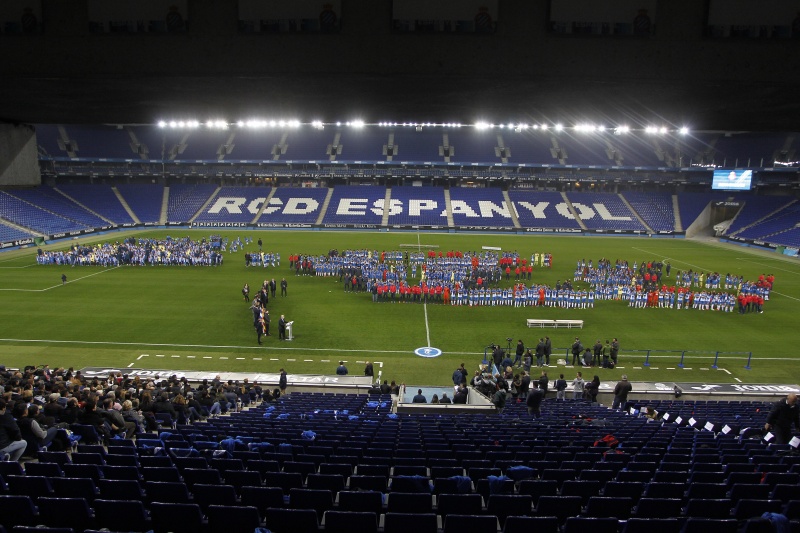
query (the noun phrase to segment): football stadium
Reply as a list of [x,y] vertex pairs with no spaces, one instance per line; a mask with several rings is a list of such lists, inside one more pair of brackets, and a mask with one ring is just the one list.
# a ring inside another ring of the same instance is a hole
[[1,64],[6,75],[0,92],[0,532],[349,532],[602,533],[787,532],[800,530],[800,426],[797,307],[800,300],[800,174],[796,59],[800,22],[795,1],[621,0],[601,6],[590,0],[442,2],[338,0],[321,2],[149,0],[142,2],[7,0],[0,9]]

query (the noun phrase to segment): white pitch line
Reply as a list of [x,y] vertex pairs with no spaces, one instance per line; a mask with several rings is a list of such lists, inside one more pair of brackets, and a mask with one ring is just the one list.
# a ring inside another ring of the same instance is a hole
[[722,368],[720,368],[718,369],[725,372],[729,375],[733,374],[732,373],[726,369]]
[[287,358],[287,361],[290,362],[296,362],[296,359],[291,358]]
[[427,310],[427,304],[426,302],[423,304],[425,321],[426,333],[426,338],[427,342],[426,346],[431,346],[430,333]]
[[690,368],[684,367],[683,370],[692,370],[692,368]]
[[149,357],[149,355],[147,354],[144,354],[140,355],[137,359],[137,361],[140,360],[144,357]]
[[166,356],[162,354],[161,354],[156,354],[155,357],[157,357],[162,358]]
[[[795,275],[799,275],[797,271],[789,270],[769,265],[756,261],[740,257],[738,257],[735,259],[742,261],[753,263],[758,265],[763,266],[770,270],[780,271]],[[772,261],[776,261],[774,258]]]
[[196,358],[196,356],[186,356],[187,358],[192,359]]
[[699,370],[703,371],[707,371],[710,369],[708,368],[701,368]]
[[236,360],[245,360],[245,358],[243,357],[237,357]]
[[222,360],[226,360],[229,358],[225,356],[220,356],[219,359]]
[[313,362],[313,360],[308,359],[304,359],[303,362]]
[[740,383],[742,382],[741,379],[735,377],[734,379],[738,382]]
[[657,367],[650,367],[650,370],[659,370],[659,368]]
[[260,361],[263,359],[261,358],[253,358],[254,361]]
[[800,301],[800,299],[786,294],[780,293],[776,291],[771,291],[771,294],[775,294],[792,299],[798,301]]
[[631,367],[635,370],[640,370],[643,368],[639,367]]
[[171,355],[172,358],[179,358],[182,356],[178,355]]
[[330,362],[330,360],[328,360],[322,359],[321,362]]
[[275,358],[271,358],[270,361],[279,361],[279,359]]
[[24,266],[0,266],[0,269],[20,269],[29,268],[35,266],[37,266],[37,263],[36,263]]
[[78,281],[114,270],[121,267],[112,267],[112,268],[100,271],[72,280],[67,281],[65,285],[60,283],[43,289],[26,289],[6,288],[0,289],[0,291],[32,292],[43,292],[51,290],[69,284],[74,283]]
[[203,359],[212,359],[212,357],[210,356],[204,356]]
[[135,363],[130,363],[127,367],[127,368],[131,368]]
[[673,367],[667,367],[667,370],[675,370],[675,368]]

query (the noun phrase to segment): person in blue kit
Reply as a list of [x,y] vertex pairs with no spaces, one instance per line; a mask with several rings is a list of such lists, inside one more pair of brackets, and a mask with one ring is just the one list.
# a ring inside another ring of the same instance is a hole
[[339,375],[348,375],[348,370],[343,361],[339,361],[339,365],[336,369],[336,374]]

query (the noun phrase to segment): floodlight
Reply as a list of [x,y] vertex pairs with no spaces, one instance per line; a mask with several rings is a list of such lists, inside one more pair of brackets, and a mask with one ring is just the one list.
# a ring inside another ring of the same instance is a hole
[[658,129],[656,127],[652,126],[647,126],[645,129],[645,133],[652,134],[653,134],[657,133]]
[[679,129],[679,133],[682,135],[687,135],[689,132],[689,128],[684,126]]
[[323,125],[322,121],[318,120],[315,120],[311,122],[312,127],[313,127],[317,129],[323,129]]
[[157,123],[158,127],[163,129],[164,128],[168,125],[167,124],[165,121],[162,120]]
[[557,131],[562,131],[563,129],[563,125],[559,123],[555,125],[556,132]]
[[475,124],[475,128],[479,130],[484,130],[489,128],[490,126],[488,123],[480,121]]
[[597,131],[601,132],[605,132],[606,128],[604,127],[606,126],[601,125],[597,126]]
[[625,125],[620,125],[622,126],[617,126],[615,129],[615,133],[620,134],[629,133],[630,129],[629,126]]
[[364,121],[359,119],[359,120],[352,121],[349,125],[355,128],[362,128],[365,126],[365,122]]
[[541,129],[546,131],[548,129],[548,125],[546,124],[542,124],[541,127]]
[[659,130],[659,133],[664,134],[666,134],[668,131],[666,127],[662,126]]
[[171,120],[169,124],[170,128],[176,128],[177,126],[177,122],[173,120],[172,122]]

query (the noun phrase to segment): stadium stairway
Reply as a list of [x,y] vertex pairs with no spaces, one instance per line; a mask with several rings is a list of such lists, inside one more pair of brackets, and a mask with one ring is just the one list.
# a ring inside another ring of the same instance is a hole
[[[766,220],[773,217],[785,209],[793,205],[797,202],[797,199],[794,199],[789,202],[783,205],[771,212],[762,217],[750,224],[741,228],[732,234],[730,235],[737,235],[746,230],[752,227],[757,225]],[[742,207],[737,215],[742,212],[746,204],[742,206]],[[736,218],[736,217],[733,218],[732,225]]]
[[31,229],[24,226],[19,225],[7,219],[0,217],[0,222],[4,225],[25,233],[27,234],[31,234],[38,237],[47,237],[46,235],[35,231]]
[[387,187],[384,200],[383,213],[381,222],[381,226],[385,227],[388,226],[388,223],[392,191],[391,187]]
[[167,219],[169,199],[170,190],[169,186],[165,186],[162,199],[161,213],[159,219],[159,225],[166,225]]
[[452,207],[450,193],[449,189],[445,189],[444,192],[448,227],[453,227],[455,226],[452,214]]
[[564,201],[567,205],[574,218],[578,223],[582,230],[586,231],[587,229],[586,225],[579,217],[577,212],[571,202],[567,196],[566,192],[561,192],[561,195]]
[[137,216],[130,207],[127,202],[119,191],[115,185],[112,190],[122,205],[133,221],[137,224],[141,223]]
[[207,200],[198,210],[191,218],[189,221],[190,224],[193,223],[200,214],[204,213],[209,204],[210,204],[219,193],[222,187],[217,187],[213,193],[212,193]]
[[514,205],[510,198],[507,190],[503,190],[503,197],[514,225],[515,229],[521,229],[521,225],[518,219],[516,210]]
[[675,231],[679,232],[683,231],[682,219],[681,219],[678,199],[677,195],[673,194],[672,197],[672,202],[675,224]]
[[267,197],[250,223],[254,224],[258,221],[266,207],[275,194],[278,189],[274,187],[271,187],[270,191]]
[[655,233],[651,227],[650,227],[633,207],[622,194],[616,194],[626,206],[634,215],[637,219],[645,228],[649,234]]
[[326,214],[333,194],[333,188],[329,186],[326,197],[320,210],[320,213],[316,221],[316,224],[321,224]]
[[53,191],[54,191],[63,196],[71,202],[72,202],[101,219],[109,223],[109,225],[114,225],[114,222],[106,217],[105,217],[94,211],[85,205],[59,189],[57,187],[53,187]]

